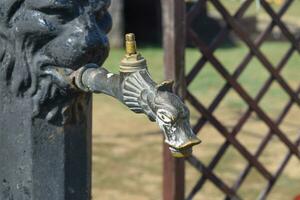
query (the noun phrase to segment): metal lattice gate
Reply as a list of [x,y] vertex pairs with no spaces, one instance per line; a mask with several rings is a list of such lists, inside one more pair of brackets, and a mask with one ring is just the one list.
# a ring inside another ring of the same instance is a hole
[[[225,139],[224,143],[219,147],[208,165],[194,155],[186,160],[202,174],[191,191],[187,191],[187,199],[192,199],[203,187],[206,182],[211,182],[223,193],[226,199],[244,199],[237,193],[252,169],[256,169],[267,182],[266,186],[262,188],[258,199],[265,199],[284,170],[292,156],[300,158],[299,146],[300,142],[300,136],[296,141],[292,141],[280,127],[292,107],[296,105],[299,110],[300,102],[299,96],[300,86],[295,91],[281,73],[293,54],[300,53],[299,39],[293,34],[281,18],[292,4],[294,0],[286,0],[276,12],[266,0],[259,1],[261,7],[271,18],[270,22],[254,41],[239,22],[251,5],[255,4],[255,0],[244,0],[233,15],[227,10],[222,1],[218,0],[197,0],[186,14],[182,14],[182,10],[185,9],[185,2],[174,0],[162,0],[164,20],[164,46],[166,50],[165,63],[168,78],[175,78],[177,82],[185,92],[179,92],[186,97],[187,101],[200,115],[193,127],[195,132],[201,136],[204,126],[208,123],[216,129]],[[191,92],[189,87],[193,80],[197,79],[208,62],[224,79],[225,83],[208,106],[204,105],[199,97]],[[208,46],[192,27],[192,23],[201,9],[208,1],[222,17],[224,25],[212,42]],[[235,34],[247,47],[248,51],[236,68],[231,73],[214,54],[224,41],[229,33]],[[184,181],[182,161],[172,160],[165,153],[165,172],[164,191],[164,200],[183,199],[183,191],[179,189],[183,186],[180,182]],[[234,147],[248,163],[243,169],[233,185],[229,185],[217,175],[214,171],[228,149]],[[213,114],[232,89],[235,91],[248,107],[244,112],[240,114],[236,124],[230,129]],[[238,79],[247,68],[254,57],[260,62],[269,75],[257,94],[253,96],[239,83]],[[253,154],[237,137],[254,113],[270,130],[261,140],[256,150]],[[275,27],[279,29],[291,45],[289,49],[283,54],[276,67],[261,50],[261,47]],[[272,116],[261,108],[260,103],[269,90],[273,83],[280,85],[281,89],[288,95],[289,101],[281,109],[281,113],[277,116]],[[288,149],[288,151],[274,173],[267,169],[266,165],[261,162],[259,158],[274,136]],[[198,48],[201,53],[201,57],[185,77],[185,82],[182,78],[184,73],[184,64],[177,59],[183,58],[185,47],[183,47],[182,41],[186,34],[192,44]],[[174,170],[173,174],[168,171]]]

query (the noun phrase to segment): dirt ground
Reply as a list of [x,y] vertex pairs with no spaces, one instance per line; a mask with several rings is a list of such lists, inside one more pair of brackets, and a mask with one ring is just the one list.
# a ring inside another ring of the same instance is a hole
[[[149,122],[145,116],[132,113],[125,107],[115,100],[109,97],[102,95],[94,95],[94,102],[93,125],[93,200],[112,200],[116,199],[129,200],[156,200],[161,199],[162,169],[162,136],[156,124]],[[287,167],[277,183],[268,199],[276,200],[291,199],[300,193],[300,161],[294,158],[289,163]],[[234,148],[230,147],[225,156],[217,167],[214,172],[228,184],[232,185],[237,177],[247,164],[245,160]],[[203,161],[207,165],[219,147],[225,140],[211,125],[207,124],[201,132],[199,137],[203,140],[202,144],[194,148],[195,155]],[[254,153],[261,140],[268,133],[268,128],[254,115],[253,115],[238,137],[251,153]],[[274,138],[268,146],[259,160],[266,165],[267,169],[274,173],[284,156],[288,151],[286,147],[279,142],[278,138]],[[255,199],[261,189],[265,186],[266,182],[262,176],[258,174],[256,170],[252,170],[249,176],[240,190],[239,194],[246,199]],[[281,128],[288,133],[288,137],[294,141],[300,131],[299,123],[300,111],[296,106],[287,117]],[[202,191],[194,198],[197,200],[203,199],[210,200],[222,199],[222,194],[213,184],[208,181],[204,186]],[[220,109],[214,114],[230,129],[236,122],[241,113],[237,112],[233,110],[229,111]],[[192,167],[187,162],[186,167],[187,171],[186,176],[186,193],[190,192],[193,186],[201,175]],[[196,119],[197,115],[192,109],[192,121]]]
[[[94,95],[93,124],[93,200],[161,200],[162,188],[162,135],[155,123],[151,123],[145,116],[132,113],[124,106],[115,100],[104,95]],[[300,161],[293,156],[269,196],[267,200],[293,200],[296,195],[300,194]],[[201,72],[188,88],[194,93],[206,107],[211,103],[225,82],[223,78],[217,73],[211,65],[207,64]],[[235,91],[231,90],[213,114],[230,132],[236,124],[238,120],[248,108],[247,104],[240,98]],[[213,172],[231,187],[244,169],[248,163],[238,152],[234,147],[230,146]],[[221,135],[211,124],[207,123],[198,134],[203,143],[194,148],[194,154],[207,166],[225,140]],[[253,113],[237,136],[238,140],[247,148],[250,153],[254,154],[262,140],[267,134],[270,129]],[[238,81],[247,92],[254,98],[265,82],[269,78],[269,74],[257,59],[253,59]],[[274,121],[290,99],[286,92],[275,81],[271,86],[259,105]],[[260,156],[259,160],[270,172],[274,174],[288,150],[277,137],[274,137]],[[261,191],[265,187],[267,182],[256,170],[252,169],[238,193],[245,200],[255,200]],[[249,49],[241,44],[233,48],[220,48],[215,54],[224,64],[231,74]],[[147,58],[150,72],[156,81],[162,80],[162,65],[163,51],[158,48],[149,47],[141,50],[142,54]],[[300,133],[300,109],[295,104],[279,128],[294,142]],[[281,74],[294,91],[299,85],[300,69],[299,71],[300,59],[299,54],[294,53]],[[268,42],[260,48],[274,65],[278,63],[289,47],[289,43],[279,42]],[[223,194],[211,182],[207,181],[200,192],[195,196],[194,200],[223,200]],[[186,163],[186,193],[187,195],[201,176],[191,165]],[[118,71],[119,61],[124,54],[123,50],[113,50],[104,66],[109,66],[114,72]],[[199,52],[195,49],[187,49],[186,58],[187,73],[199,58]],[[191,123],[194,124],[201,115],[189,106],[191,110]]]

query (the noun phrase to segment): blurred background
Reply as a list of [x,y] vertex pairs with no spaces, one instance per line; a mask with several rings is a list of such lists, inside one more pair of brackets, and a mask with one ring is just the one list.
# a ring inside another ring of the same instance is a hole
[[[136,115],[112,98],[100,94],[94,96],[93,121],[93,200],[112,200],[116,199],[129,200],[155,200],[162,199],[162,135],[155,123],[151,123],[144,115]],[[139,51],[148,61],[149,70],[156,82],[164,81],[162,37],[161,0],[112,0],[111,11],[114,25],[110,34],[111,50],[104,67],[117,74],[120,61],[124,55],[123,44],[124,33],[132,32],[136,34]],[[189,85],[189,89],[207,108],[226,82],[208,61],[199,76]],[[300,192],[300,162],[296,157],[292,157],[270,193],[268,199],[277,200],[293,200]],[[204,41],[208,45],[212,42],[218,33],[226,24],[223,18],[210,1],[206,2],[192,22],[192,28]],[[230,31],[224,41],[214,54],[230,73],[234,71],[249,51],[248,47],[234,34]],[[215,111],[214,115],[230,132],[240,118],[247,111],[248,106],[234,90],[230,90],[222,102]],[[264,31],[272,19],[261,6],[258,0],[253,2],[238,22],[250,36],[253,41]],[[232,185],[248,163],[233,147],[229,148],[213,172],[227,184]],[[203,143],[194,148],[194,153],[205,165],[209,165],[218,148],[224,143],[225,139],[210,123],[206,123],[199,134]],[[258,59],[254,57],[237,80],[251,97],[255,97],[270,75]],[[253,155],[269,130],[268,126],[253,112],[237,138]],[[259,49],[269,60],[275,67],[292,45],[276,25]],[[277,82],[273,82],[269,89],[258,105],[275,121],[290,98]],[[270,172],[275,173],[281,161],[289,150],[277,137],[273,137],[258,159]],[[237,193],[244,199],[255,199],[268,182],[253,168]],[[300,107],[294,104],[279,127],[291,141],[295,141],[300,133]],[[300,60],[299,53],[294,51],[281,73],[282,77],[286,80],[293,90],[297,91],[300,81]],[[296,38],[300,36],[300,0],[295,0],[284,14],[281,19]],[[223,199],[224,195],[215,185],[207,181],[193,199],[211,200]],[[193,46],[193,42],[187,39],[187,46],[185,56],[186,74],[190,71],[201,56],[199,50]],[[186,162],[186,193],[188,194],[202,175]],[[244,1],[240,0],[219,0],[233,16]],[[286,0],[269,0],[268,2],[276,13]],[[188,103],[191,113],[191,124],[195,124],[201,115]],[[196,1],[191,0],[185,2],[187,11],[192,8]]]

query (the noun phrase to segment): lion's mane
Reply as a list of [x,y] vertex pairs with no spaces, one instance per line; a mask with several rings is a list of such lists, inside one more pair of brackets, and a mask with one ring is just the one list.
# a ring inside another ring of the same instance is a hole
[[[44,118],[49,121],[55,123],[64,124],[81,117],[76,117],[77,109],[84,109],[85,102],[81,102],[80,96],[84,95],[75,91],[65,82],[61,81],[62,79],[56,68],[49,66],[45,67],[48,58],[41,54],[40,49],[44,45],[43,41],[49,41],[49,38],[56,37],[50,34],[48,40],[40,40],[38,33],[33,32],[22,35],[18,34],[18,27],[20,24],[18,17],[27,18],[22,11],[25,0],[6,0],[0,2],[0,83],[5,85],[6,89],[16,98],[31,98],[33,103],[33,118]],[[68,69],[64,71],[68,74]]]

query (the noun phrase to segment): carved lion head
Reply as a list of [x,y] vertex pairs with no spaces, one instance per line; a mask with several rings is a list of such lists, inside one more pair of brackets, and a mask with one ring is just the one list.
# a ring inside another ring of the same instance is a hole
[[7,89],[11,91],[11,94],[21,98],[27,97],[32,98],[34,107],[33,111],[35,116],[52,120],[59,116],[63,118],[70,110],[70,101],[75,98],[70,97],[75,94],[72,90],[69,85],[61,76],[62,71],[66,74],[70,73],[86,63],[93,63],[102,64],[108,54],[108,41],[106,34],[109,30],[111,26],[111,19],[107,11],[110,1],[108,0],[5,0],[0,2],[0,82],[6,84]]

